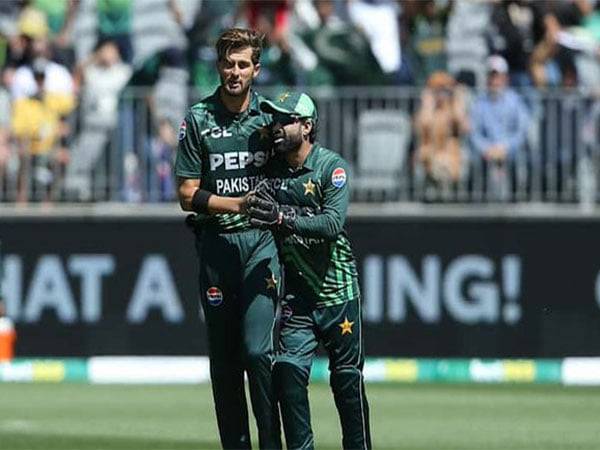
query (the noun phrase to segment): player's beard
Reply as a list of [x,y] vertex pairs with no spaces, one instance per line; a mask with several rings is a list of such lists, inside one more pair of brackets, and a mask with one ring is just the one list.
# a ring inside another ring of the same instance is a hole
[[301,146],[302,142],[302,136],[300,132],[291,134],[286,133],[283,129],[274,136],[274,149],[276,153],[280,154],[284,154],[290,152],[295,151]]
[[234,97],[243,97],[247,95],[249,90],[251,86],[251,80],[245,81],[240,78],[236,80],[227,80],[221,79],[221,86],[227,96]]

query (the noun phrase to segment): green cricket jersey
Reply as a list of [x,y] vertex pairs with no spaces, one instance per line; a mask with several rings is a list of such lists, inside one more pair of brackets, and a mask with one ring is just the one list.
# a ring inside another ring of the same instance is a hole
[[284,158],[273,158],[265,171],[276,193],[278,201],[282,204],[314,208],[320,212],[313,216],[300,216],[296,219],[293,234],[281,238],[280,243],[281,256],[286,269],[286,289],[313,300],[318,308],[336,305],[355,299],[359,294],[356,265],[349,240],[343,228],[349,201],[349,190],[347,180],[348,167],[346,161],[338,154],[315,143],[303,166],[296,170],[290,168]]
[[[257,183],[264,178],[263,171],[272,150],[269,126],[271,122],[271,115],[260,111],[259,104],[263,97],[252,91],[249,108],[238,115],[227,110],[220,98],[218,89],[214,94],[192,106],[181,125],[179,132],[179,142],[175,166],[175,174],[180,178],[201,179],[201,188],[220,196],[241,197],[254,188]],[[206,219],[222,231],[238,231],[250,228],[248,218],[237,214],[218,214]]]

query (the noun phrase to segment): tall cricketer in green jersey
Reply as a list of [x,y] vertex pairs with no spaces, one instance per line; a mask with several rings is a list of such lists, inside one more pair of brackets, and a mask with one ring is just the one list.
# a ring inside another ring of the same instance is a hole
[[344,449],[371,449],[368,403],[366,399],[362,370],[364,363],[360,301],[356,265],[348,238],[343,228],[349,200],[348,165],[341,156],[315,142],[317,115],[314,103],[307,94],[284,92],[274,100],[261,102],[262,109],[273,114],[274,151],[278,154],[266,165],[267,178],[247,200],[248,212],[252,226],[271,228],[277,238],[285,271],[285,295],[282,306],[278,351],[274,368],[274,380],[280,405],[287,446],[294,449],[314,449],[307,390],[312,360],[319,344],[323,344],[329,357],[330,381],[342,429],[342,444]]
[[[178,177],[202,179],[202,188],[219,196],[228,197],[240,197],[252,190],[264,176],[264,167],[268,159],[272,146],[269,129],[271,116],[260,111],[259,104],[262,99],[256,92],[250,92],[250,101],[248,109],[240,114],[231,114],[222,103],[218,89],[214,94],[202,100],[190,109],[180,128],[179,135],[179,147],[175,168]],[[211,225],[217,230],[228,232],[248,230],[250,228],[247,217],[238,213],[222,213],[198,219],[203,222]]]
[[218,69],[222,84],[217,91],[191,108],[181,126],[175,169],[178,180],[178,193],[182,209],[197,212],[199,218],[193,221],[199,265],[200,299],[206,321],[212,386],[221,444],[224,449],[251,449],[244,377],[247,373],[251,405],[256,420],[260,449],[281,449],[279,416],[272,381],[273,347],[272,331],[274,326],[280,274],[276,245],[271,232],[250,228],[248,218],[241,214],[244,197],[262,177],[272,144],[269,135],[270,116],[259,109],[260,97],[250,89],[251,83],[259,71],[261,40],[255,32],[239,29],[225,31],[217,43]]

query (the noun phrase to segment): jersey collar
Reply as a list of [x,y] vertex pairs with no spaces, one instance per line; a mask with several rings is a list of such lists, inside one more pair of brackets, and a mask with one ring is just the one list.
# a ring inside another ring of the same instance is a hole
[[309,170],[314,170],[315,165],[317,158],[317,154],[320,146],[315,142],[312,147],[303,165],[303,167]]
[[[221,99],[219,92],[220,88],[217,88],[212,97],[212,101],[208,103],[210,111],[225,115],[231,116],[235,116],[236,114],[231,112],[226,108]],[[261,114],[260,105],[260,100],[258,95],[255,91],[251,89],[250,94],[250,103],[248,109],[240,114],[241,117],[245,116],[246,114],[257,115]]]
[[305,170],[309,171],[313,171],[318,157],[317,154],[320,146],[315,142],[312,147],[307,157],[302,166],[296,169],[291,168],[287,163],[287,161],[282,156],[281,160],[284,165],[292,172],[296,172]]

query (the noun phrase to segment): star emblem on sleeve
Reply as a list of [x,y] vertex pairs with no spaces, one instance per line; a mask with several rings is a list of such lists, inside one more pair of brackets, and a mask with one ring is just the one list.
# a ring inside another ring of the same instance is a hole
[[312,181],[312,179],[309,179],[307,183],[303,183],[303,185],[305,189],[304,195],[308,195],[310,194],[314,196],[315,194],[315,190],[316,186]]
[[269,278],[265,278],[265,280],[267,284],[267,289],[276,289],[278,281],[273,273],[272,273],[270,277]]
[[352,334],[352,327],[354,323],[349,321],[348,320],[346,316],[344,321],[345,322],[343,322],[337,325],[341,328],[341,334],[343,335],[348,334]]

